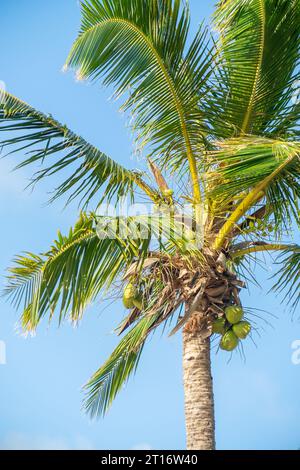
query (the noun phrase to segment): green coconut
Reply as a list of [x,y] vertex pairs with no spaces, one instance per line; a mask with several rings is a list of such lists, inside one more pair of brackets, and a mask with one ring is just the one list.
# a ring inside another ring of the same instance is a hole
[[169,198],[171,198],[173,196],[174,192],[172,189],[164,189],[162,193],[164,197]]
[[143,308],[143,298],[141,294],[140,293],[136,295],[132,301],[135,307],[139,309],[140,310],[144,309]]
[[242,320],[244,313],[242,308],[238,306],[230,306],[225,309],[225,312],[227,320],[232,324],[234,324],[238,323]]
[[124,294],[123,297],[123,304],[126,309],[132,309],[134,306],[133,299],[131,298],[127,298]]
[[131,283],[129,283],[125,288],[123,294],[123,303],[126,309],[132,309],[134,306],[134,302],[133,302],[136,296],[136,290],[135,286]]
[[246,339],[249,334],[251,330],[251,326],[249,322],[245,321],[242,321],[234,325],[233,326],[233,331],[238,338],[241,339]]
[[212,326],[212,331],[214,334],[218,334],[222,335],[225,333],[226,329],[226,322],[225,318],[220,318],[216,320],[215,320]]
[[220,343],[220,348],[226,351],[230,352],[232,351],[238,346],[239,340],[238,338],[232,330],[229,330],[223,335]]
[[185,229],[184,234],[184,238],[189,242],[194,242],[196,239],[196,235],[194,231],[189,229]]

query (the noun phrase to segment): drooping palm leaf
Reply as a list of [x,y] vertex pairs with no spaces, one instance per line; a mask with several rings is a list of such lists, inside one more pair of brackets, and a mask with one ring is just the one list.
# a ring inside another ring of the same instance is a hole
[[83,205],[87,205],[95,196],[96,205],[103,199],[108,201],[128,194],[132,196],[134,187],[138,184],[151,195],[151,189],[143,183],[139,175],[124,168],[100,151],[72,132],[65,126],[56,121],[52,117],[39,112],[20,100],[4,91],[0,105],[0,132],[12,133],[16,136],[0,141],[0,146],[5,150],[11,149],[11,152],[30,152],[17,168],[33,164],[41,164],[43,168],[34,175],[33,182],[37,182],[44,177],[54,175],[67,168],[71,168],[71,175],[59,185],[55,192],[53,199],[66,193],[70,193],[69,200],[81,195]]
[[6,293],[11,299],[17,308],[23,303],[23,316],[22,320],[24,329],[35,329],[41,319],[48,313],[52,316],[57,308],[60,312],[60,320],[66,317],[70,317],[72,321],[78,321],[89,304],[95,300],[103,288],[108,289],[114,281],[119,280],[121,274],[133,261],[138,260],[139,270],[143,267],[143,263],[149,254],[152,246],[156,243],[161,251],[171,254],[178,250],[184,250],[183,256],[187,258],[192,255],[201,259],[201,255],[196,245],[186,246],[184,242],[184,232],[185,226],[179,220],[175,221],[170,217],[154,216],[118,217],[111,218],[105,217],[98,217],[95,225],[95,216],[88,216],[82,213],[74,228],[70,230],[68,235],[64,236],[59,232],[58,237],[49,251],[41,255],[29,253],[19,256],[15,260],[15,266],[9,269],[10,273]]
[[95,416],[104,415],[107,411],[117,394],[127,381],[131,374],[136,370],[144,344],[148,334],[156,320],[155,316],[142,318],[125,336],[120,342],[118,346],[105,363],[91,378],[85,387],[87,393],[87,397],[85,401],[85,407],[91,416]]
[[145,342],[151,333],[165,321],[174,315],[180,303],[175,303],[172,309],[169,304],[168,298],[163,298],[166,286],[162,279],[150,277],[146,295],[147,303],[144,308],[138,315],[134,315],[134,320],[128,322],[124,330],[131,327],[130,331],[125,335],[109,358],[105,363],[91,378],[85,387],[86,392],[85,409],[93,416],[104,415],[116,396],[131,374],[136,370]]
[[49,312],[51,317],[57,308],[60,312],[60,320],[68,316],[74,321],[78,321],[82,316],[85,308],[98,296],[102,289],[110,287],[127,265],[131,263],[136,255],[136,245],[131,241],[124,242],[118,239],[99,239],[92,218],[82,214],[74,229],[71,229],[68,235],[64,236],[59,233],[58,238],[48,252],[39,256],[29,253],[16,258],[14,267],[10,268],[6,292],[18,308],[23,300],[23,327],[28,330],[35,329],[41,319]]

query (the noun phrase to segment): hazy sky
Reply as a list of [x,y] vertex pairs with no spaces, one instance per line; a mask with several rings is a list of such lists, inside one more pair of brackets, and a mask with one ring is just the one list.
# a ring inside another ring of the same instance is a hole
[[[0,365],[0,448],[119,449],[141,448],[166,449],[181,449],[185,447],[184,432],[183,397],[181,374],[181,337],[155,336],[147,346],[137,374],[119,396],[105,420],[91,422],[81,410],[81,386],[101,364],[119,340],[111,332],[124,313],[121,303],[110,305],[98,303],[89,309],[80,327],[74,330],[68,323],[59,329],[54,321],[50,327],[44,321],[35,338],[22,338],[16,327],[18,315],[4,300],[0,298],[0,340],[6,343],[7,365]],[[130,138],[124,119],[117,111],[117,104],[108,101],[109,93],[96,86],[76,83],[72,74],[62,74],[61,68],[78,29],[80,16],[77,0],[54,0],[47,2],[36,0],[1,0],[0,57],[0,80],[5,82],[9,91],[41,110],[50,113],[123,164],[133,166]],[[271,267],[265,272],[257,271],[257,278],[264,289],[254,288],[243,296],[244,305],[266,310],[279,318],[274,320],[270,314],[258,314],[264,318],[258,320],[260,336],[255,336],[256,347],[250,340],[245,346],[246,363],[236,353],[230,362],[226,353],[213,354],[213,367],[216,407],[218,449],[296,449],[300,447],[299,423],[300,419],[300,366],[292,363],[292,343],[300,338],[299,311],[292,322],[288,313],[273,295],[266,296],[269,287],[268,278],[272,274]],[[31,173],[29,169],[15,173],[10,172],[21,156],[0,161],[0,203],[1,231],[0,272],[4,274],[14,255],[24,250],[36,252],[47,250],[59,227],[63,232],[76,221],[77,209],[75,205],[63,211],[63,201],[47,207],[47,193],[58,183],[55,179],[41,185],[32,193],[24,190]],[[214,1],[191,0],[193,28],[212,12]]]

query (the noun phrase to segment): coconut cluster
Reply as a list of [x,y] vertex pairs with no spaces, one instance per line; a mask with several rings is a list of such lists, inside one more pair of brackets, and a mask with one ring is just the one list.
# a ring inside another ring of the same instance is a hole
[[131,310],[129,315],[120,329],[121,333],[131,326],[141,315],[156,316],[157,320],[154,324],[153,329],[160,325],[175,313],[179,312],[178,322],[170,334],[174,334],[181,329],[190,334],[196,334],[205,339],[216,333],[222,335],[221,348],[230,351],[236,347],[241,339],[245,339],[250,331],[251,327],[248,323],[243,321],[243,310],[241,309],[239,296],[241,289],[245,287],[245,283],[237,278],[237,275],[228,268],[226,255],[222,254],[216,259],[214,254],[204,247],[201,259],[190,257],[186,258],[179,253],[171,257],[160,253],[153,253],[140,264],[138,260],[131,264],[122,279],[126,282],[123,286],[123,300],[125,308]]
[[245,340],[251,331],[251,326],[249,322],[243,320],[244,314],[242,307],[238,306],[230,306],[225,309],[224,317],[216,319],[213,325],[212,329],[213,333],[218,334],[222,336],[220,343],[220,348],[226,351],[230,352],[234,350],[238,345],[240,340]]

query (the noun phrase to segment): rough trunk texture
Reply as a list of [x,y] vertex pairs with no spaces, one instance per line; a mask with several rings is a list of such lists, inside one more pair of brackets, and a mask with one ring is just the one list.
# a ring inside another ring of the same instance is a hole
[[183,333],[183,369],[184,379],[185,407],[187,446],[188,450],[215,450],[215,432],[214,409],[213,388],[211,370],[210,347],[210,338],[204,339],[196,332],[192,333],[185,330]]

